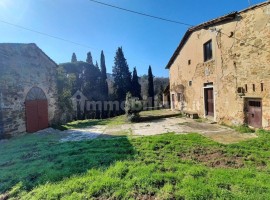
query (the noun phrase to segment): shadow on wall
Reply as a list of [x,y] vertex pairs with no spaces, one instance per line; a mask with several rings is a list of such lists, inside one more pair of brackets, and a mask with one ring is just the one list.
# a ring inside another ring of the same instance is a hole
[[35,134],[16,137],[3,142],[0,146],[0,150],[1,154],[0,159],[0,166],[1,170],[0,177],[0,194],[6,192],[20,182],[27,191],[41,184],[45,184],[47,182],[57,182],[69,177],[87,172],[88,170],[93,168],[98,169],[98,168],[103,169],[108,167],[117,161],[128,159],[133,157],[135,151],[129,140],[125,137],[114,137],[114,139],[98,139],[85,141],[71,142],[59,142],[60,136],[52,133],[50,134]]

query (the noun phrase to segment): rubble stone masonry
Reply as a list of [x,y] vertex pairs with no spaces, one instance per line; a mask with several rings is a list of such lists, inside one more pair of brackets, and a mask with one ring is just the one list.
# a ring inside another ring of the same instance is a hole
[[[171,94],[177,95],[177,85],[184,85],[183,99],[184,103],[184,110],[196,111],[201,117],[205,117],[204,86],[212,82],[214,91],[214,110],[215,114],[213,120],[222,123],[233,125],[245,124],[245,100],[248,98],[254,98],[261,99],[262,103],[262,128],[270,128],[270,3],[267,2],[260,5],[237,13],[236,17],[229,21],[214,23],[205,29],[201,28],[192,32],[179,53],[170,67],[170,76]],[[213,56],[211,60],[204,62],[203,45],[210,40],[212,40]],[[176,109],[180,109],[180,102],[175,98]],[[239,92],[239,88],[243,88],[243,93]],[[252,89],[255,85],[255,90]]]
[[12,135],[22,133],[26,131],[25,101],[27,94],[32,87],[40,87],[44,92],[48,101],[49,123],[53,123],[57,106],[56,77],[56,64],[52,61],[34,44],[0,44],[0,121],[0,137],[4,135]]

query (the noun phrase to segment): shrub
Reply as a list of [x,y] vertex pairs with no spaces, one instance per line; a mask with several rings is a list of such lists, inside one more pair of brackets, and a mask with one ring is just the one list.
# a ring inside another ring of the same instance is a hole
[[133,122],[138,120],[140,116],[139,117],[139,113],[143,110],[142,105],[142,103],[138,98],[132,97],[131,93],[127,93],[126,97],[125,106],[125,113],[127,117],[128,121],[129,121]]

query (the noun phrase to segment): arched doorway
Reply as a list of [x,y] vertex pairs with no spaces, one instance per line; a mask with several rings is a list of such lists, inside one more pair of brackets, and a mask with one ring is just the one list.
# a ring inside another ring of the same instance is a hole
[[31,133],[34,132],[44,129],[48,127],[48,104],[46,96],[42,89],[37,87],[33,87],[28,93],[26,97],[25,103],[26,113],[26,131]]

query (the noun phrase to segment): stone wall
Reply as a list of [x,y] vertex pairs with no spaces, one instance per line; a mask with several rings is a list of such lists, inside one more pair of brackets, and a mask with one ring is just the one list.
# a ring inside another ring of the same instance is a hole
[[55,115],[57,108],[56,74],[56,64],[52,61],[34,44],[0,44],[0,51],[5,55],[0,55],[0,96],[2,119],[2,131],[7,135],[12,135],[25,132],[26,130],[25,103],[25,99],[30,89],[35,86],[41,88],[44,92],[48,101],[49,123],[52,124],[55,119]]
[[[205,117],[204,92],[204,85],[208,83],[213,83],[214,95],[214,105],[215,115],[213,120],[221,123],[234,124],[242,124],[245,122],[244,107],[245,99],[249,97],[261,98],[263,107],[262,126],[265,128],[269,127],[270,117],[270,35],[270,3],[256,7],[238,13],[236,19],[226,22],[212,25],[208,30],[202,29],[192,32],[179,54],[170,68],[170,85],[175,86],[182,84],[185,88],[184,93],[184,110],[196,111],[201,117]],[[212,39],[213,51],[213,59],[204,63],[203,56],[203,44]],[[248,90],[243,96],[238,94],[237,88],[241,87],[245,88],[247,84]],[[180,104],[176,99],[176,109],[180,109]],[[171,94],[178,93],[171,87]],[[255,91],[252,90],[252,84],[255,84]],[[263,91],[261,91],[261,82],[263,85]],[[187,60],[190,60],[190,65]]]

